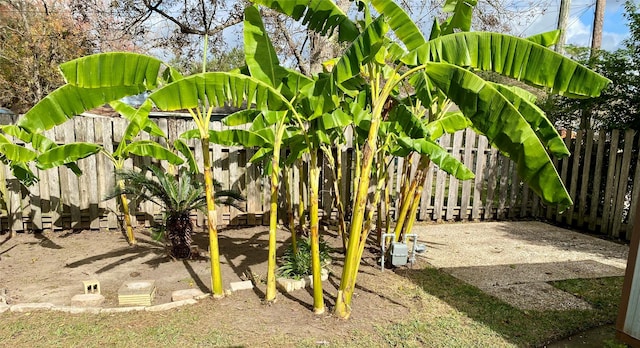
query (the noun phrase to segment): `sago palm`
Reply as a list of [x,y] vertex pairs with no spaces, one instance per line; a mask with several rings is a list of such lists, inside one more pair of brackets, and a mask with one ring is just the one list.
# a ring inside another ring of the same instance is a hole
[[[138,203],[148,201],[152,202],[162,207],[165,211],[164,222],[165,235],[171,246],[171,255],[178,259],[185,259],[191,257],[191,249],[193,225],[189,214],[194,210],[206,211],[206,198],[202,182],[196,179],[194,175],[185,168],[180,168],[177,177],[155,166],[148,166],[149,171],[154,175],[148,177],[144,171],[121,171],[116,174],[119,180],[126,182],[124,188],[117,186],[112,196],[127,194],[137,198]],[[230,190],[221,190],[220,182],[214,181],[216,188],[216,204],[230,205],[242,210],[238,203],[244,199],[238,192]]]

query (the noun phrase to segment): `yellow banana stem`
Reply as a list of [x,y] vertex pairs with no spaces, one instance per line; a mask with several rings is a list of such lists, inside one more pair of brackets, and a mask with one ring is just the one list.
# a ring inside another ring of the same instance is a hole
[[278,123],[275,137],[270,178],[271,187],[270,188],[270,212],[269,235],[268,263],[267,276],[267,286],[265,298],[266,302],[275,302],[276,298],[276,270],[277,228],[278,190],[280,169],[279,165],[281,144],[285,126],[281,123]]
[[220,260],[218,240],[216,208],[214,198],[215,194],[214,190],[211,163],[211,154],[209,150],[209,142],[208,133],[205,137],[201,135],[201,140],[203,155],[203,166],[205,186],[205,191],[207,206],[207,219],[209,238],[210,266],[211,266],[211,288],[213,296],[218,298],[224,296],[221,271],[220,266]]
[[294,216],[293,209],[291,191],[291,184],[289,178],[289,169],[286,165],[283,169],[283,177],[285,189],[285,202],[287,213],[288,226],[291,234],[291,242],[293,254],[296,254],[298,250],[297,245],[297,234],[295,228]]
[[305,208],[304,199],[305,193],[305,189],[304,185],[307,181],[307,177],[304,171],[304,161],[302,157],[297,160],[296,165],[298,166],[299,176],[299,181],[298,188],[299,192],[298,213],[298,222],[300,231],[302,231],[303,227],[306,223]]
[[416,216],[420,201],[426,178],[430,162],[430,159],[426,156],[421,156],[416,176],[416,181],[418,181],[418,186],[416,190],[411,204],[410,213],[407,215],[404,229],[403,230],[402,235],[410,234],[416,219]]
[[[129,207],[128,202],[127,196],[121,193],[120,198],[123,212],[123,216],[125,223],[126,234],[129,244],[133,246],[137,244],[132,226]],[[118,180],[118,184],[121,190],[124,190],[125,186],[124,180]]]
[[317,153],[313,148],[310,152],[311,157],[309,174],[310,182],[310,240],[312,267],[313,291],[313,297],[314,301],[313,308],[315,314],[323,314],[325,311],[323,296],[321,274],[321,268],[319,248],[319,210],[318,206],[319,194],[319,187],[320,169],[317,162]]
[[[405,191],[403,188],[404,194],[402,198],[402,202],[400,207],[400,211],[395,228],[394,232],[396,242],[400,239],[405,221],[406,219],[411,205],[412,199],[417,187],[417,180],[414,180],[408,183],[405,179],[405,183],[408,187]],[[410,177],[410,165],[408,170],[405,174],[406,177]]]

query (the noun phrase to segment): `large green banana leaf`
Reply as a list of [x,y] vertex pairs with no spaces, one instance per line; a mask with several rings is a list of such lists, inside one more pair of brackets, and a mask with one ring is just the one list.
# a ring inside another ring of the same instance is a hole
[[399,145],[405,148],[410,149],[424,155],[428,156],[431,161],[441,169],[460,180],[467,180],[472,179],[475,177],[474,173],[461,162],[454,157],[438,144],[428,139],[413,139],[409,137],[399,137],[397,141]]
[[208,72],[189,76],[183,79],[164,86],[152,93],[149,97],[160,110],[171,111],[196,108],[202,105],[214,106],[223,106],[227,104],[240,108],[244,102],[260,110],[273,110],[280,111],[292,108],[287,99],[272,87],[254,78],[238,74],[223,72]]
[[121,101],[113,101],[109,103],[111,107],[129,121],[129,124],[123,135],[123,140],[129,141],[136,137],[142,129],[143,130],[153,136],[164,138],[167,138],[166,134],[152,121],[148,117],[152,107],[152,103],[147,100],[137,109]]
[[573,97],[594,97],[599,95],[603,88],[607,86],[610,81],[606,78],[592,71],[576,62],[531,41],[503,34],[480,32],[464,32],[444,36],[434,39],[407,54],[402,60],[406,64],[412,66],[421,65],[430,62],[445,62],[462,67],[470,67],[488,71],[492,71],[538,86],[551,88],[553,92]]
[[246,110],[241,110],[233,113],[227,116],[222,119],[222,123],[227,126],[237,126],[247,124],[253,122],[261,113],[260,111],[249,109],[244,109]]
[[23,146],[18,145],[8,142],[2,142],[0,145],[0,153],[8,160],[12,162],[20,162],[24,163],[29,162],[33,160],[37,157],[37,153]]
[[335,128],[343,128],[353,123],[353,119],[352,116],[346,113],[342,109],[337,109],[332,112],[322,115],[320,125],[321,130],[329,130]]
[[166,160],[170,163],[176,165],[184,163],[184,160],[171,151],[165,147],[153,141],[146,140],[129,143],[123,150],[123,153],[126,157],[132,154],[145,157],[151,157],[160,160]]
[[[53,92],[39,102],[17,121],[17,125],[33,132],[50,129],[83,112],[121,98],[142,93],[157,87],[161,65],[161,61],[148,56],[132,53],[115,53],[111,52],[92,55],[64,63],[59,67],[68,83]],[[174,71],[172,75],[178,77],[178,73]]]
[[387,133],[393,130],[395,133],[402,134],[414,139],[420,139],[426,137],[428,133],[422,121],[422,119],[413,114],[405,105],[398,105],[389,112],[387,121],[381,125],[381,132]]
[[302,24],[307,26],[307,28],[323,35],[330,33],[336,28],[338,28],[338,40],[348,42],[354,40],[359,33],[357,27],[333,1],[323,0],[250,0],[254,3],[266,6],[281,13],[285,14],[297,20],[303,18]]
[[[14,137],[26,143],[30,143],[32,141],[34,133],[29,132],[20,127],[13,124],[9,124],[11,125],[6,125],[0,126],[0,129],[6,134]],[[0,133],[0,134],[4,139],[0,140],[0,142],[11,142],[7,139],[3,137],[5,136]]]
[[190,173],[199,173],[199,168],[193,152],[184,140],[179,138],[174,141],[173,146],[176,150],[182,154],[186,160],[189,166]]
[[400,41],[402,41],[407,49],[412,50],[427,42],[422,34],[421,30],[416,26],[414,22],[403,9],[394,2],[390,0],[372,0],[371,3],[379,13],[383,14],[393,31]]
[[[25,162],[14,162],[10,164],[11,170],[13,174],[24,186],[28,187],[36,183],[38,179]],[[79,174],[76,172],[78,176]]]
[[47,169],[70,163],[74,163],[80,159],[90,156],[100,151],[102,147],[100,145],[88,143],[72,143],[54,147],[38,156],[36,164],[39,169]]
[[367,63],[375,58],[383,43],[383,38],[388,30],[388,26],[385,21],[383,15],[368,25],[365,29],[352,43],[339,60],[333,70],[334,78],[338,84],[342,83],[361,73],[360,68]]
[[528,183],[530,188],[539,195],[545,202],[558,204],[561,209],[568,207],[572,201],[543,145],[529,124],[513,105],[498,91],[490,84],[471,72],[461,67],[446,63],[427,63],[426,72],[433,84],[442,90],[451,100],[457,104],[466,117],[489,139],[490,143],[510,158],[516,163],[518,173],[521,179]]
[[284,78],[289,74],[286,70],[280,66],[279,59],[264,27],[261,16],[258,10],[255,6],[250,6],[245,9],[244,29],[244,44],[245,60],[251,76],[277,89],[281,88]]
[[263,146],[269,142],[259,134],[247,130],[239,129],[232,129],[230,130],[224,130],[220,131],[212,130],[209,131],[209,138],[211,142],[222,145],[231,146],[258,147]]
[[527,37],[526,39],[530,41],[534,42],[545,47],[549,47],[554,45],[558,42],[560,35],[561,31],[558,29],[554,30]]
[[446,133],[451,134],[456,132],[470,127],[473,125],[471,121],[460,112],[451,112],[446,114],[442,117],[438,119],[428,123],[425,127],[429,139],[433,140],[437,139]]
[[86,89],[67,84],[57,89],[40,101],[17,121],[17,125],[31,132],[37,132],[50,129],[65,122],[74,116],[86,111],[124,97],[141,93],[146,90],[146,86],[129,86],[109,87]]
[[492,84],[506,99],[510,101],[530,125],[540,140],[549,151],[555,156],[562,158],[571,155],[560,135],[557,131],[555,127],[540,108],[526,99],[522,98],[510,88],[506,86],[498,84]]
[[163,62],[155,58],[145,55],[133,53],[121,52],[111,52],[91,55],[66,62],[60,65],[60,69],[67,83],[82,88],[96,88],[126,86],[140,86],[147,90],[155,89],[158,85],[158,79]]
[[452,33],[456,30],[460,30],[466,32],[471,29],[473,10],[478,0],[447,0],[443,7],[443,11],[452,13],[454,14],[441,24],[440,25],[441,30],[439,35],[447,35]]
[[306,84],[304,87],[299,90],[299,94],[298,105],[301,106],[303,115],[308,120],[312,120],[326,113],[330,112],[336,108],[340,101],[334,79],[331,74],[321,73],[314,77],[313,83]]

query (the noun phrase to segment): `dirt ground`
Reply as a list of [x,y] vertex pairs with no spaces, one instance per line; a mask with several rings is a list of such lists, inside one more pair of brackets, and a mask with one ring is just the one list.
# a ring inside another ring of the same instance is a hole
[[[569,294],[556,290],[545,282],[551,280],[624,275],[628,247],[539,222],[487,222],[479,223],[417,225],[415,229],[420,242],[427,245],[427,252],[419,255],[416,267],[428,263],[521,308],[543,308],[566,309],[588,305]],[[0,291],[5,290],[9,304],[33,302],[46,302],[58,305],[69,305],[74,295],[83,293],[82,280],[96,279],[100,281],[102,293],[106,299],[103,307],[117,307],[117,291],[123,282],[133,280],[156,280],[157,293],[153,304],[169,302],[173,290],[198,288],[207,294],[210,286],[210,272],[208,259],[174,261],[168,257],[163,245],[150,239],[146,231],[137,231],[139,246],[129,247],[119,232],[85,232],[77,233],[20,234],[11,240],[8,235],[0,236]],[[401,295],[411,283],[391,271],[385,271],[382,278],[377,261],[376,247],[365,252],[354,300],[352,317],[368,325],[396,320],[415,309],[411,299]],[[223,281],[226,287],[232,282],[243,280],[249,268],[258,275],[266,274],[268,227],[252,227],[239,229],[223,229],[219,232]],[[312,299],[309,291],[300,290],[289,294],[279,294],[277,306],[269,312],[276,316],[289,317],[294,313],[304,316],[311,309]],[[265,286],[259,283],[256,288],[231,294],[220,305],[247,309],[245,314],[260,310]],[[339,253],[334,253],[334,263],[330,266],[331,276],[324,286],[329,314],[339,283],[342,259]],[[206,250],[208,237],[201,231],[193,239],[201,249]],[[326,231],[322,235],[330,245],[336,246],[340,243],[334,232]],[[280,254],[284,251],[283,241],[289,238],[288,232],[279,230]],[[379,308],[385,308],[385,316],[379,316]]]

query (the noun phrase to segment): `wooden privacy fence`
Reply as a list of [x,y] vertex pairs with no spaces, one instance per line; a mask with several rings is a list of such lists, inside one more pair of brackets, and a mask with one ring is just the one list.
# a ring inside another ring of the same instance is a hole
[[[579,229],[605,234],[614,238],[629,239],[631,232],[630,222],[634,217],[640,179],[639,155],[640,138],[634,131],[588,132],[566,133],[565,140],[572,155],[555,163],[574,201],[574,206],[561,214],[554,208],[543,205],[535,194],[518,179],[514,164],[489,146],[486,140],[469,130],[442,137],[439,142],[477,174],[474,180],[461,182],[433,166],[428,173],[417,217],[421,221],[475,221],[505,219],[536,218],[551,220]],[[22,187],[6,168],[0,168],[0,183],[6,182],[6,207],[0,219],[3,230],[114,229],[119,228],[117,200],[102,200],[114,184],[113,165],[104,155],[99,154],[78,162],[85,175],[77,177],[65,167],[42,171],[33,168],[41,180],[29,188]],[[267,223],[269,204],[269,182],[262,164],[247,163],[257,149],[211,145],[214,158],[214,177],[226,189],[237,189],[247,198],[244,211],[228,207],[218,208],[218,221],[225,225],[255,225]],[[84,141],[100,144],[110,153],[117,147],[126,126],[125,119],[97,116],[81,116],[45,133],[60,144],[76,141]],[[153,118],[173,142],[182,132],[192,128],[191,119],[173,116]],[[406,159],[394,158],[388,169],[393,215],[398,204],[402,168]],[[134,223],[148,227],[161,217],[161,209],[150,202],[138,205]],[[321,177],[321,208],[331,212],[333,178],[325,161]],[[354,161],[353,148],[346,148],[340,155],[345,166],[343,170],[345,197],[352,197],[352,177]],[[305,203],[307,196],[297,191],[300,174],[295,167],[291,172],[294,205]],[[142,168],[154,162],[148,158],[133,158],[126,161],[126,168]],[[200,162],[202,152],[198,142],[192,140],[191,144]],[[199,226],[204,226],[204,216],[199,213],[193,215]],[[218,120],[211,124],[212,129],[224,129]]]

